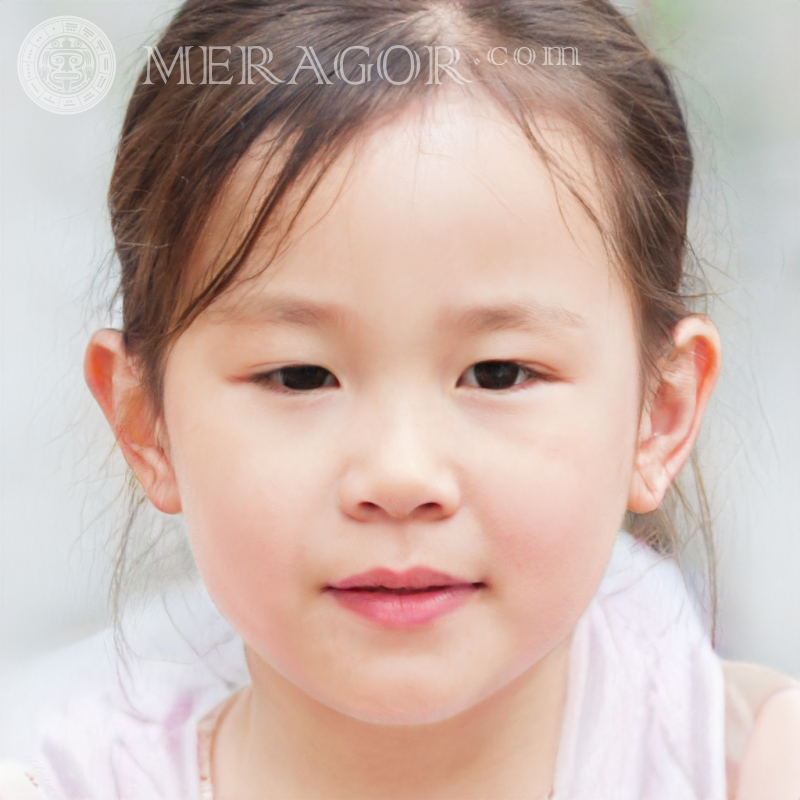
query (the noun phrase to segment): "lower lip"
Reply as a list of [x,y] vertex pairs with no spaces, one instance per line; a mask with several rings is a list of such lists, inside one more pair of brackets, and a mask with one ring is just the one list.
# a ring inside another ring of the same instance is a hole
[[425,626],[463,606],[478,591],[479,587],[471,584],[463,584],[428,591],[400,594],[382,591],[329,589],[330,593],[344,607],[364,617],[387,627],[403,629]]

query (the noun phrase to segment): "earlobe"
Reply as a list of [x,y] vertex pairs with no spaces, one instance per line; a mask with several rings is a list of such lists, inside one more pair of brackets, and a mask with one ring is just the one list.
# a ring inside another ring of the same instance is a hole
[[663,366],[660,382],[653,392],[640,421],[639,437],[628,501],[628,509],[636,513],[647,513],[659,507],[671,485],[688,459],[696,442],[707,405],[719,374],[721,361],[721,346],[717,330],[711,322],[704,317],[694,315],[682,319],[673,330],[673,349]]
[[103,412],[127,461],[152,503],[162,512],[172,514],[180,512],[181,508],[174,472],[160,434],[158,422],[148,408],[143,388],[125,351],[121,332],[104,328],[94,334],[87,348],[84,363],[84,375],[88,386]]

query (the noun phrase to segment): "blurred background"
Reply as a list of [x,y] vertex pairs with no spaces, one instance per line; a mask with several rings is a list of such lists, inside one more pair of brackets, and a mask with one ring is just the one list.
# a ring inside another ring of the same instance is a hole
[[[26,712],[25,675],[33,658],[78,640],[109,624],[106,599],[113,548],[108,539],[119,519],[123,469],[101,415],[81,380],[82,354],[91,331],[114,320],[105,310],[111,288],[105,279],[112,249],[104,201],[126,100],[144,60],[143,44],[153,44],[175,3],[145,1],[59,2],[1,2],[0,7],[0,269],[0,429],[0,756],[12,755],[23,745],[18,734]],[[716,296],[710,312],[720,329],[725,350],[724,376],[707,419],[701,459],[716,529],[720,593],[717,644],[722,656],[761,662],[800,678],[800,2],[796,0],[645,0],[620,4],[676,72],[687,104],[699,165],[691,232]],[[113,90],[100,104],[78,115],[58,115],[38,107],[24,94],[17,76],[17,51],[32,27],[58,14],[87,18],[111,38],[118,61]]]

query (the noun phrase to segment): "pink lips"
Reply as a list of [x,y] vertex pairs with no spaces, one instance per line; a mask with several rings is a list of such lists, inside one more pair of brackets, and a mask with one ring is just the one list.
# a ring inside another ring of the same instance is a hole
[[418,567],[399,573],[381,567],[346,579],[325,587],[342,606],[364,617],[388,627],[405,629],[427,625],[462,606],[485,584],[480,582],[474,583],[423,567]]

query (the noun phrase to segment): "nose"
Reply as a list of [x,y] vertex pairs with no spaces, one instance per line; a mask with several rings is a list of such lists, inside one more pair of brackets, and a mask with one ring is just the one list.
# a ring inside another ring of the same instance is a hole
[[446,425],[438,424],[420,399],[395,396],[391,399],[375,400],[355,416],[355,422],[348,432],[348,460],[338,486],[339,505],[345,514],[359,521],[434,521],[444,519],[454,514],[460,504],[460,491],[456,473],[448,457],[446,445]]

